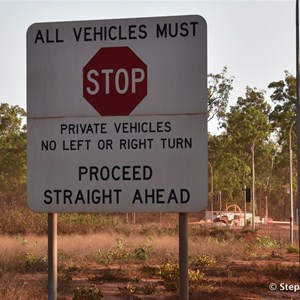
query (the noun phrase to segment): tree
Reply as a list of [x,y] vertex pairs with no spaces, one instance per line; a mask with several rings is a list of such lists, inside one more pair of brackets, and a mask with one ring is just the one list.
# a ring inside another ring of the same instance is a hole
[[243,182],[245,169],[245,164],[232,150],[232,142],[231,137],[224,133],[219,135],[209,135],[208,142],[208,151],[209,161],[213,168],[214,176],[214,188],[215,194],[221,191],[225,203],[237,203],[241,190],[241,186],[243,186]]
[[[285,70],[285,78],[282,80],[271,82],[268,87],[272,90],[271,99],[275,105],[270,115],[270,120],[277,139],[278,147],[277,151],[278,153],[275,160],[274,171],[275,176],[273,180],[274,182],[271,193],[272,206],[271,207],[273,215],[277,218],[283,219],[283,216],[287,217],[289,209],[288,204],[288,191],[290,179],[289,176],[289,161],[290,157],[289,148],[289,138],[291,133],[292,148],[294,153],[296,153],[297,146],[296,141],[296,128],[295,124],[296,116],[296,81],[295,77]],[[295,171],[297,163],[296,155],[294,155],[292,160]],[[293,190],[297,191],[296,177],[294,175]]]
[[229,96],[232,89],[233,89],[232,85],[233,77],[226,78],[227,73],[227,69],[225,66],[220,74],[214,74],[210,73],[208,76],[208,122],[215,117],[222,119],[225,115],[228,103]]
[[[250,181],[254,176],[256,167],[259,171],[257,175],[256,182],[256,186],[264,186],[265,176],[262,174],[270,174],[269,165],[265,163],[266,161],[265,155],[270,152],[269,145],[269,139],[271,127],[269,121],[270,105],[264,100],[264,91],[258,90],[255,88],[246,87],[245,98],[239,97],[236,105],[231,107],[229,112],[225,116],[222,126],[225,130],[225,133],[230,140],[230,152],[235,157],[235,161],[239,161],[240,168],[244,167],[243,175],[241,175],[241,169],[239,172],[239,176],[243,176],[244,183],[240,182],[239,190],[242,196],[244,184],[250,185]],[[247,176],[249,172],[250,168],[252,173],[251,179]],[[253,189],[252,193],[256,191]]]
[[[296,78],[285,70],[285,76],[284,80],[273,82],[269,84],[268,88],[272,90],[271,99],[275,105],[272,112],[270,114],[270,120],[273,128],[277,129],[278,135],[278,141],[281,146],[288,143],[289,137],[289,131],[292,124],[296,119]],[[296,125],[293,129],[293,140],[296,136]]]
[[0,202],[7,202],[18,201],[25,198],[26,190],[26,127],[23,123],[23,119],[26,115],[25,111],[18,106],[10,106],[6,103],[1,103],[0,108]]

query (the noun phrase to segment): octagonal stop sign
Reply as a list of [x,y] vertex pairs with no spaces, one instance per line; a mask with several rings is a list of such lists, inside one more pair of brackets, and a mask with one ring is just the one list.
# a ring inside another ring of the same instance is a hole
[[99,50],[83,68],[83,97],[103,116],[112,116],[129,115],[132,111],[144,98],[147,94],[147,66],[128,46],[123,47],[104,47]]

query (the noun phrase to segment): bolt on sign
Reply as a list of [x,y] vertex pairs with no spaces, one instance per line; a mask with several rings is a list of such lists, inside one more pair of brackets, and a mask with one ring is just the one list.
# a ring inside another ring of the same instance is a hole
[[27,151],[28,169],[28,205],[33,211],[44,212],[194,212],[207,207],[207,31],[205,19],[196,15],[184,16],[107,20],[36,23],[30,26],[27,32],[27,81],[28,141]]

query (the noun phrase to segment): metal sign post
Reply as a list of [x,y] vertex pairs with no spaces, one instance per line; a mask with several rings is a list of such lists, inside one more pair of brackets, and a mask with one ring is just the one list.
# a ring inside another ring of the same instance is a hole
[[182,300],[188,300],[189,298],[189,291],[188,268],[188,214],[186,213],[179,213],[179,299]]
[[48,300],[56,300],[57,298],[57,213],[48,213]]

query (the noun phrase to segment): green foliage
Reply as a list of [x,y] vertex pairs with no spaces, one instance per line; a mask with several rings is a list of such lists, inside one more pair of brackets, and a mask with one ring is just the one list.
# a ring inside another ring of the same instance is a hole
[[[157,275],[163,278],[164,280],[163,284],[168,291],[170,291],[174,292],[178,290],[179,284],[179,265],[175,263],[173,263],[168,260],[167,260],[160,266],[158,272],[157,270]],[[189,282],[194,285],[196,284],[204,278],[204,273],[196,266],[192,263],[193,267],[188,270],[188,272]]]
[[[104,231],[108,232],[112,231],[127,235],[129,229],[132,233],[134,229],[128,225],[121,227],[124,222],[122,218],[113,215],[101,214],[83,214],[71,213],[65,214],[63,213],[58,215],[58,226],[60,234],[85,234],[95,232],[100,232]],[[34,213],[26,207],[15,204],[13,205],[5,205],[2,209],[2,214],[0,222],[0,233],[5,234],[17,235],[20,234],[47,234],[48,227],[47,220],[47,213]]]
[[89,286],[77,287],[74,291],[73,300],[98,300],[103,299],[103,294],[100,288],[99,288],[95,285],[93,284]]
[[24,254],[23,261],[23,267],[25,272],[35,272],[46,271],[47,269],[47,256],[45,255],[35,255],[29,252],[27,252]]
[[[97,232],[104,230],[119,230],[122,232],[124,231],[120,230],[121,225],[118,219],[108,215],[104,214],[91,214],[69,213],[64,213],[59,215],[58,221],[58,225],[61,233],[77,233],[79,232],[84,233],[88,233],[92,231]],[[126,232],[126,227],[123,223],[123,228]]]
[[230,110],[226,114],[221,125],[225,132],[218,136],[210,136],[209,141],[209,160],[214,170],[214,190],[222,191],[222,198],[223,202],[243,205],[244,191],[244,185],[250,186],[252,180],[252,159],[254,156],[255,168],[256,172],[255,185],[263,199],[270,185],[270,175],[272,167],[274,153],[274,142],[270,141],[271,127],[269,119],[271,108],[265,99],[265,92],[259,89],[247,87],[245,97],[239,97],[235,105],[231,106]]
[[112,250],[109,250],[106,255],[104,262],[109,263],[113,261],[125,261],[131,258],[132,256],[132,255],[126,248],[128,247],[124,243],[122,239],[117,239],[116,241],[117,245],[116,249]]
[[147,260],[148,256],[147,250],[146,250],[141,246],[139,247],[138,248],[134,250],[135,257],[139,260]]
[[256,147],[262,146],[269,136],[271,128],[269,122],[268,115],[271,109],[270,105],[264,100],[264,92],[256,89],[247,87],[246,90],[245,98],[239,97],[236,105],[231,107],[230,111],[226,116],[226,122],[223,123],[223,126],[226,130],[227,134],[231,137],[231,141],[235,146],[231,148],[233,153],[235,153],[238,157],[243,158],[246,162],[250,162],[251,147],[255,146]]
[[[270,191],[270,198],[274,199],[273,203],[275,204],[270,207],[270,213],[274,218],[283,220],[285,216],[288,217],[288,213],[286,206],[287,195],[284,187],[286,187],[289,180],[289,162],[290,158],[289,143],[289,139],[291,136],[291,148],[295,154],[297,150],[296,135],[296,126],[295,122],[296,118],[296,81],[295,77],[285,70],[285,78],[282,80],[276,81],[269,84],[269,88],[272,90],[271,99],[274,104],[274,108],[270,115],[270,119],[276,141],[277,147],[274,162],[273,174],[277,174],[272,179],[272,191]],[[296,166],[297,160],[296,155],[292,155],[292,162],[294,170],[296,170]],[[297,176],[294,176],[293,185],[294,192],[297,191]]]
[[26,191],[26,126],[22,125],[23,119],[26,115],[25,111],[18,106],[10,106],[6,103],[1,103],[0,106],[0,203],[4,203],[19,202],[25,199]]
[[[284,80],[279,81],[270,83],[268,87],[274,91],[271,95],[271,99],[275,106],[273,110],[270,114],[270,118],[273,128],[277,130],[278,141],[280,145],[287,144],[289,131],[291,124],[295,121],[296,113],[296,81],[295,77],[286,71]],[[296,130],[295,126],[292,131],[293,135],[294,140],[296,136]]]
[[233,88],[232,85],[234,77],[227,77],[227,69],[225,66],[220,74],[214,74],[210,73],[208,76],[208,122],[215,117],[219,119],[224,117],[225,115],[230,93]]
[[152,248],[151,243],[153,239],[152,235],[147,237],[147,243],[145,247],[141,245],[137,248],[133,250],[130,249],[128,245],[124,243],[123,239],[117,239],[116,241],[117,245],[115,249],[111,249],[106,252],[107,253],[102,253],[100,249],[98,249],[95,255],[95,257],[96,261],[100,263],[109,264],[116,261],[127,261],[135,259],[144,261],[148,259],[150,253]]
[[228,228],[218,227],[214,227],[210,232],[210,236],[214,238],[219,242],[225,242],[236,239],[235,238],[235,235],[233,231],[232,230]]
[[274,240],[271,239],[269,235],[266,235],[262,237],[256,237],[256,240],[258,244],[261,248],[274,248],[280,246],[280,243],[278,241]]
[[197,283],[202,281],[204,277],[204,273],[198,269],[189,269],[188,271],[188,275],[190,284],[194,284],[193,285],[197,284]]
[[129,282],[126,287],[120,288],[119,286],[119,290],[124,291],[131,294],[137,294],[150,295],[157,294],[159,291],[157,284],[152,283],[144,285],[137,285],[131,282]]
[[287,248],[287,252],[291,254],[294,253],[299,253],[299,248],[293,245],[289,245]]
[[203,255],[197,255],[195,259],[191,262],[191,265],[193,269],[204,269],[208,267],[212,266],[216,264],[216,260],[210,255],[206,254],[201,254]]
[[134,250],[134,254],[137,259],[140,260],[147,260],[150,252],[151,252],[152,248],[152,245],[153,237],[154,236],[150,235],[147,237],[147,241],[146,246],[140,246],[136,249]]
[[170,291],[174,292],[178,290],[179,282],[178,283],[179,275],[179,268],[178,264],[172,263],[169,261],[167,261],[163,263],[163,265],[159,268],[158,275],[161,276],[164,280],[164,284],[167,290]]

